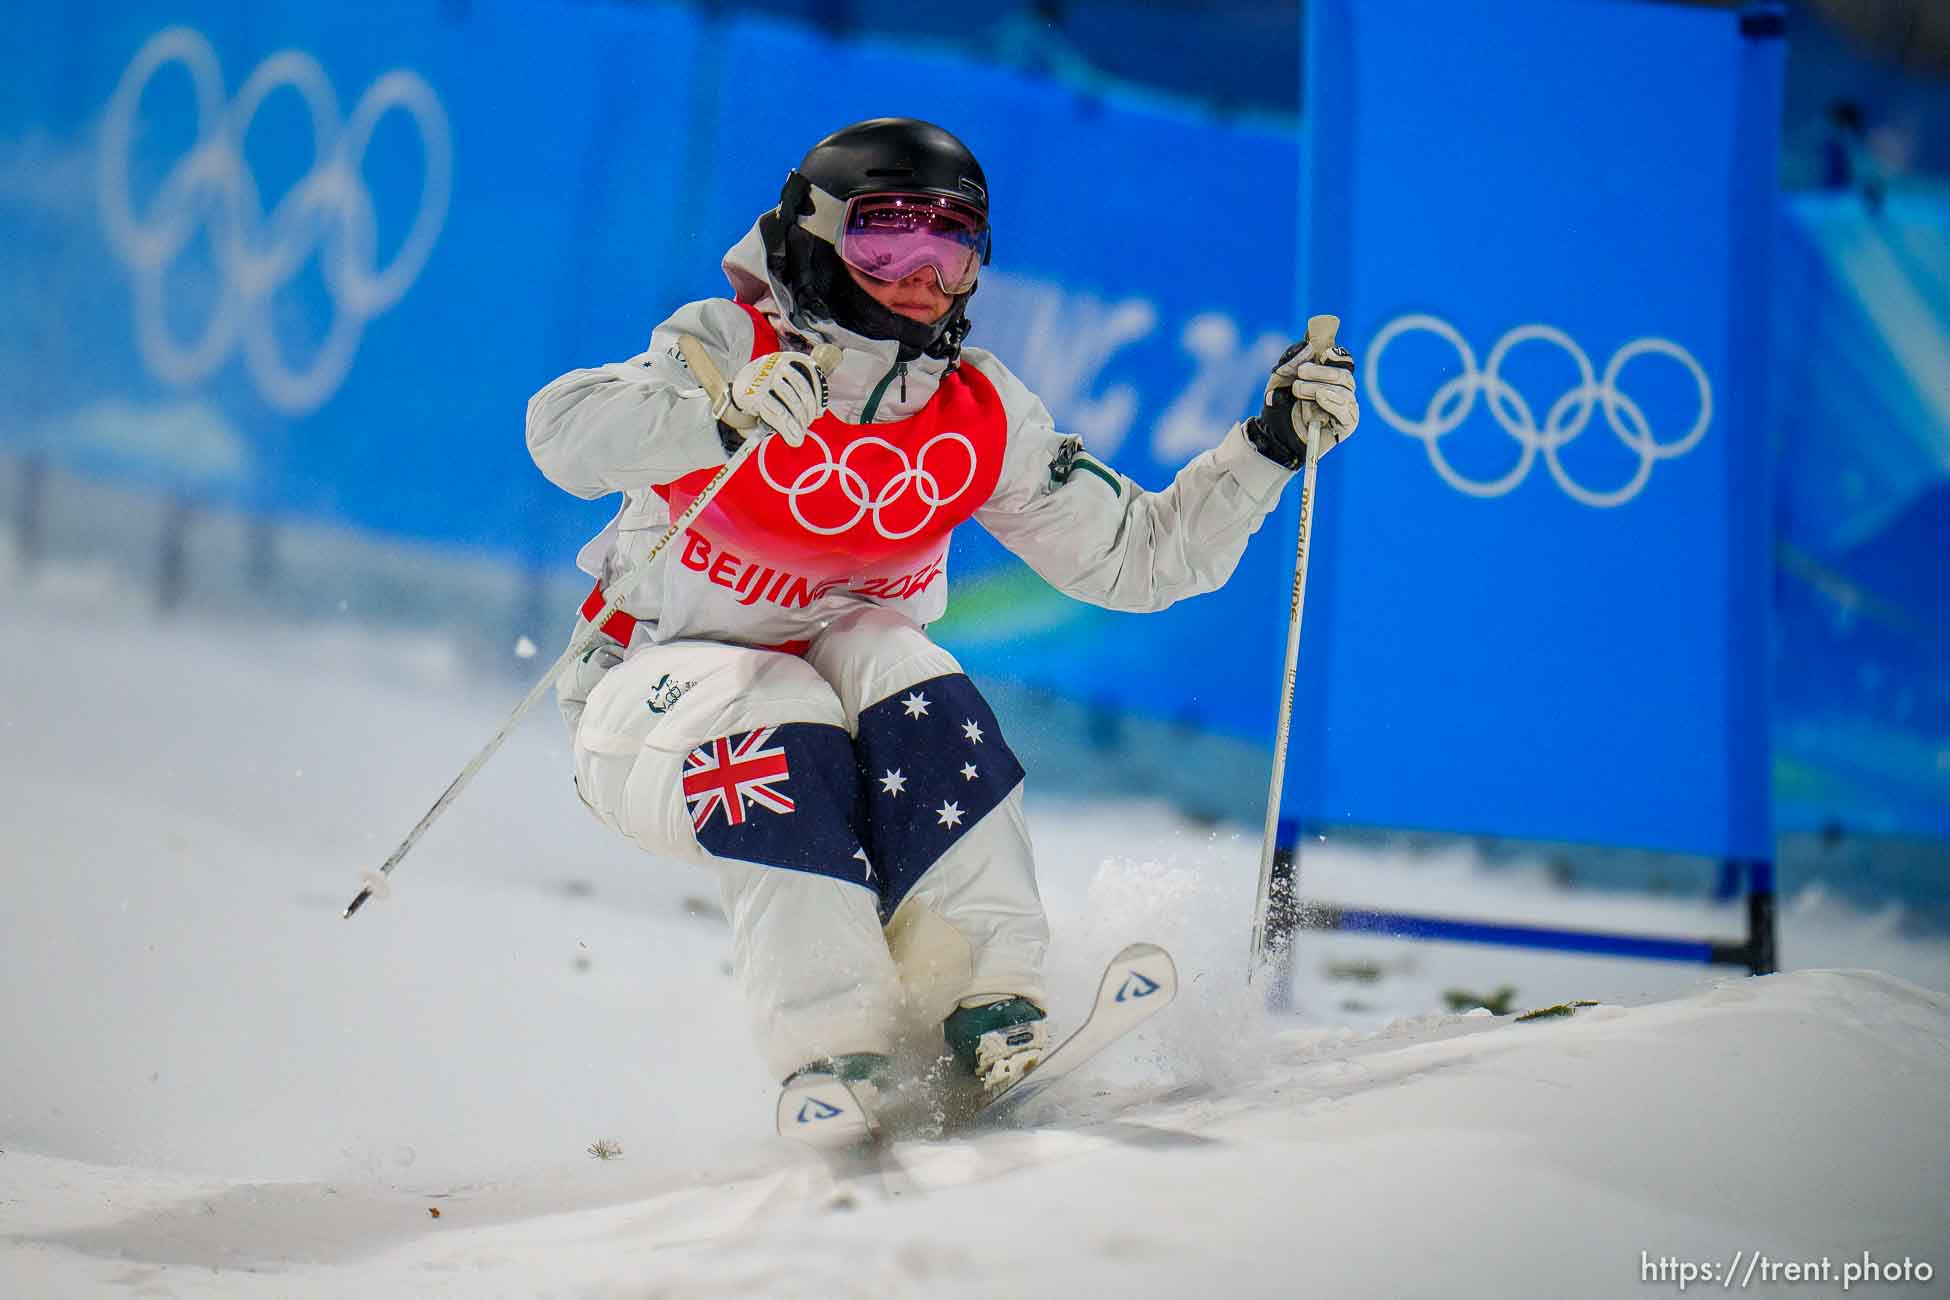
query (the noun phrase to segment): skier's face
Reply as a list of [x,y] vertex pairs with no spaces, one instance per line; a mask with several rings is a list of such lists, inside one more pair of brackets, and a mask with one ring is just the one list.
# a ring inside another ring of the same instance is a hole
[[952,307],[953,299],[941,289],[936,271],[930,266],[924,266],[901,280],[885,281],[866,275],[848,264],[845,269],[857,285],[878,303],[899,315],[929,325],[940,319]]

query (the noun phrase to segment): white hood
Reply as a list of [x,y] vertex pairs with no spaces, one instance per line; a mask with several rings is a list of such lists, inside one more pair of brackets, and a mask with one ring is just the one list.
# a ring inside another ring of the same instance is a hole
[[[748,231],[724,256],[721,266],[737,300],[752,304],[768,317],[781,334],[804,340],[808,348],[819,342],[832,342],[848,353],[849,370],[871,371],[876,379],[895,364],[900,349],[896,340],[869,338],[828,320],[807,321],[804,327],[790,320],[791,294],[772,279],[765,245],[757,221]],[[946,368],[946,361],[925,355],[907,361],[909,384],[921,384],[931,391],[928,381],[938,379]]]

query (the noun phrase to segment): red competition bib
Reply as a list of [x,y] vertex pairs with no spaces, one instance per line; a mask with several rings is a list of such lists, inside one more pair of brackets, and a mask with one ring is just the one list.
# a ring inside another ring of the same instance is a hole
[[[994,384],[970,367],[956,367],[944,375],[932,399],[904,421],[863,425],[845,423],[828,411],[812,423],[810,436],[797,449],[771,436],[725,485],[689,529],[689,551],[714,557],[734,552],[745,566],[756,562],[815,583],[893,571],[944,553],[949,533],[988,500],[999,480],[1006,446],[1007,416]],[[657,488],[675,516],[688,506],[717,470],[701,469]],[[754,324],[753,359],[779,350],[777,332],[760,312],[741,302]]]

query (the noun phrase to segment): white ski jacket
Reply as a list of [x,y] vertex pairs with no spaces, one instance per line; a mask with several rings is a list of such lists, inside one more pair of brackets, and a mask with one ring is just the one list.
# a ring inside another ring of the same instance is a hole
[[[569,372],[537,392],[527,407],[526,438],[533,460],[552,482],[583,499],[623,493],[618,516],[579,554],[579,565],[605,587],[642,557],[679,511],[703,475],[726,462],[710,401],[680,359],[678,335],[696,336],[728,378],[765,346],[766,325],[789,351],[835,342],[844,357],[830,378],[829,414],[799,450],[769,438],[684,538],[674,539],[621,608],[638,621],[625,640],[699,638],[793,648],[860,601],[886,605],[924,626],[946,610],[946,532],[927,532],[944,517],[973,517],[1057,589],[1112,610],[1149,611],[1222,586],[1291,474],[1254,451],[1239,425],[1180,470],[1170,488],[1153,494],[1098,461],[1056,428],[1044,404],[989,352],[965,347],[950,391],[980,395],[992,438],[942,424],[945,362],[924,357],[897,368],[895,342],[867,338],[824,322],[810,336],[783,317],[756,226],[727,254],[723,265],[738,300],[712,299],[687,304],[654,330],[647,350],[628,361]],[[909,441],[881,425],[922,431]]]

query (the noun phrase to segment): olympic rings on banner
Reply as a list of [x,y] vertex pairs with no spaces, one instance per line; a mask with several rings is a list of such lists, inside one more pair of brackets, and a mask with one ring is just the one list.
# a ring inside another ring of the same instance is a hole
[[[1380,416],[1399,431],[1423,441],[1432,466],[1454,489],[1484,498],[1503,496],[1524,480],[1540,451],[1554,480],[1572,498],[1594,508],[1616,507],[1640,494],[1656,462],[1680,456],[1694,448],[1705,435],[1713,417],[1712,390],[1704,370],[1688,351],[1670,340],[1647,337],[1628,342],[1613,355],[1601,376],[1595,376],[1591,359],[1566,333],[1553,327],[1536,323],[1513,328],[1498,340],[1480,371],[1473,351],[1454,327],[1433,315],[1411,313],[1388,323],[1369,345],[1364,392]],[[1658,441],[1640,405],[1619,389],[1618,380],[1629,361],[1647,354],[1672,358],[1688,371],[1698,391],[1699,413],[1687,433],[1671,442]],[[1386,399],[1381,360],[1390,342],[1410,332],[1432,333],[1456,349],[1463,371],[1435,389],[1420,420],[1404,415]],[[1516,464],[1500,477],[1482,482],[1462,475],[1442,454],[1440,439],[1460,426],[1471,413],[1478,392],[1500,427],[1522,449]],[[1613,435],[1639,459],[1636,470],[1622,486],[1608,490],[1591,489],[1574,480],[1559,453],[1583,432],[1594,410],[1601,410]],[[1578,383],[1551,401],[1539,428],[1532,405],[1499,373],[1511,350],[1527,342],[1550,343],[1565,352],[1577,367]]]
[[[313,411],[339,389],[352,365],[366,321],[397,304],[421,272],[444,223],[451,191],[452,147],[449,123],[437,96],[419,76],[405,69],[388,72],[373,83],[343,121],[332,82],[316,59],[296,49],[274,53],[257,66],[228,105],[216,53],[201,33],[180,25],[158,33],[143,46],[124,72],[105,110],[97,181],[109,242],[134,275],[138,346],[153,374],[175,385],[192,385],[216,371],[240,344],[253,379],[267,403],[291,415]],[[415,124],[424,163],[418,212],[389,264],[378,267],[375,204],[360,170],[378,123],[396,109]],[[153,79],[174,64],[187,72],[195,96],[195,142],[167,172],[145,210],[138,212],[132,193],[140,100]],[[313,165],[267,215],[242,147],[258,111],[273,93],[287,87],[300,95],[310,120]],[[274,332],[272,298],[298,275],[316,250],[334,316],[309,363],[294,366],[286,360]],[[218,277],[216,303],[197,337],[181,341],[169,324],[164,283],[170,268],[200,232],[207,230]]]
[[[794,519],[811,534],[830,536],[847,532],[870,516],[875,533],[889,541],[900,541],[920,533],[933,520],[938,509],[959,499],[975,482],[978,459],[972,440],[957,431],[943,431],[924,442],[912,462],[901,448],[881,437],[865,436],[851,442],[836,459],[828,442],[816,431],[808,431],[807,445],[817,445],[821,461],[801,469],[788,485],[777,480],[767,458],[780,439],[766,438],[757,455],[760,474],[768,486],[786,497]],[[836,526],[816,524],[801,511],[800,498],[819,491],[833,480],[854,511],[851,518]],[[960,446],[968,461],[963,481],[951,492],[943,494],[941,481],[928,466],[929,455],[943,442]],[[876,490],[850,462],[855,453],[867,447],[879,447],[897,458],[902,468],[888,476]],[[910,489],[926,511],[912,527],[890,532],[881,519],[884,510],[905,498]]]

